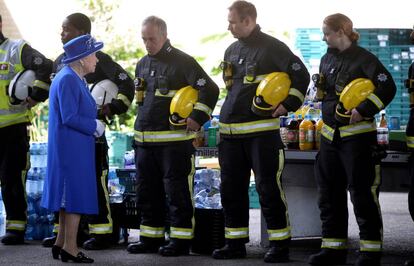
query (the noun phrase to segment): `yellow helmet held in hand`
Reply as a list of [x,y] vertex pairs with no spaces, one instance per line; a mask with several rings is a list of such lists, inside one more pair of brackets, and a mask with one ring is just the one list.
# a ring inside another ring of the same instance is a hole
[[271,116],[272,112],[272,107],[279,105],[288,96],[291,83],[291,81],[287,73],[281,72],[272,72],[265,77],[259,84],[256,90],[256,95],[253,99],[251,110],[256,114],[260,116]]
[[177,91],[172,100],[170,104],[170,114],[169,121],[173,127],[184,127],[187,123],[180,123],[179,121],[188,117],[191,113],[198,99],[198,91],[191,86],[186,86]]
[[349,124],[350,115],[344,114],[348,111],[351,110],[359,105],[363,101],[375,90],[375,87],[371,80],[364,78],[357,78],[346,85],[346,86],[341,93],[338,104],[336,108],[335,119],[344,124]]

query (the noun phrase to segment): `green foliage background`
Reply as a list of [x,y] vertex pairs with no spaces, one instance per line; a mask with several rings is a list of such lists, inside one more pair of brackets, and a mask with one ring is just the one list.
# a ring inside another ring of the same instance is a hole
[[[119,7],[119,1],[113,0],[79,0],[81,4],[85,9],[84,13],[89,16],[92,22],[92,35],[99,40],[103,40],[105,44],[103,51],[112,57],[112,59],[123,67],[127,71],[131,78],[134,78],[135,67],[138,60],[146,54],[145,50],[137,45],[134,45],[139,37],[136,33],[131,33],[124,35],[119,35],[114,29],[112,21],[114,13]],[[33,110],[35,115],[32,122],[31,133],[31,137],[32,141],[47,141],[47,133],[48,101],[37,105]],[[133,130],[134,121],[137,114],[137,107],[134,101],[126,113],[115,117],[110,129],[117,131],[129,131]],[[205,37],[200,40],[201,45],[218,42],[230,35],[226,32],[210,35]],[[211,77],[221,75],[221,70],[219,67],[219,61],[209,70]],[[202,65],[206,58],[196,56],[195,59]],[[219,99],[225,98],[226,90],[222,87]]]

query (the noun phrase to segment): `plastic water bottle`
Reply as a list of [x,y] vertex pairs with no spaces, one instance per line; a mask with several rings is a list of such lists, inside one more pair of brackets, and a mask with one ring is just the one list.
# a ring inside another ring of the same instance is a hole
[[1,191],[0,192],[0,236],[4,235],[5,233],[5,217],[4,206],[2,198]]
[[221,198],[221,197],[220,193],[218,193],[214,194],[211,198],[212,198],[211,203],[211,208],[214,209],[222,209]]
[[124,168],[127,169],[134,169],[135,167],[135,154],[134,150],[130,150],[132,151],[126,151],[124,155]]
[[122,203],[123,199],[123,194],[126,188],[119,183],[119,178],[117,177],[115,168],[110,168],[108,172],[108,187],[110,203]]
[[205,209],[207,207],[206,200],[210,191],[209,189],[204,189],[197,193],[197,195],[195,197],[196,208],[200,208]]

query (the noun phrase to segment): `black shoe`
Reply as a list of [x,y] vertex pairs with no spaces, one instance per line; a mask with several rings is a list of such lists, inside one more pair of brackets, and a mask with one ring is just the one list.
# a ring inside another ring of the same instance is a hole
[[128,245],[127,250],[130,253],[136,254],[147,253],[157,253],[161,245],[162,244],[158,244],[145,242],[139,241],[141,242],[133,243]]
[[347,250],[339,250],[326,248],[322,248],[320,252],[312,255],[309,258],[308,263],[312,265],[337,265],[346,264]]
[[53,259],[59,259],[59,256],[62,248],[58,246],[54,245],[53,244],[51,251],[52,249],[52,255]]
[[72,261],[76,263],[92,263],[95,261],[91,258],[87,257],[84,253],[80,252],[78,253],[76,257],[70,254],[63,249],[62,248],[60,253],[61,259],[61,261],[64,262]]
[[285,247],[270,247],[270,248],[266,253],[264,257],[264,262],[269,263],[274,263],[289,262],[289,248]]
[[54,243],[55,244],[57,236],[56,238],[56,235],[54,235],[54,236],[46,238],[45,237],[42,241],[42,246],[45,247],[53,247]]
[[167,245],[163,246],[160,247],[158,253],[163,256],[174,257],[178,256],[187,255],[189,254],[190,246],[190,241],[188,240],[175,239],[171,239],[169,243]]
[[108,241],[103,238],[97,237],[95,238],[91,238],[83,243],[83,248],[87,250],[101,250],[109,248],[110,246],[109,239]]
[[24,244],[24,232],[20,233],[19,231],[19,233],[12,231],[8,231],[2,239],[1,242],[5,245],[19,245]]
[[414,266],[414,260],[407,260],[404,265],[405,266]]
[[354,265],[357,266],[380,266],[381,264],[381,252],[360,252],[358,257],[357,260]]
[[214,250],[211,256],[215,259],[234,259],[245,258],[246,256],[246,249],[244,244],[235,245],[227,244],[223,247],[224,248]]

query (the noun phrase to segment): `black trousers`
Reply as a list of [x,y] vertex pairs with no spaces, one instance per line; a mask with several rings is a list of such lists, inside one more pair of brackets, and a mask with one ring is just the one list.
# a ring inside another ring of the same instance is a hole
[[135,145],[137,188],[137,206],[141,213],[141,230],[140,234],[141,240],[145,237],[155,239],[159,239],[164,238],[164,230],[166,223],[166,200],[170,224],[170,238],[191,239],[193,235],[193,183],[195,167],[194,166],[194,149],[190,141],[184,141],[166,145],[148,146],[143,146],[138,143]]
[[111,234],[113,224],[111,216],[110,207],[108,188],[108,171],[109,167],[108,150],[108,146],[107,141],[105,135],[103,135],[96,139],[95,146],[95,156],[96,174],[98,201],[98,205],[99,211],[97,215],[88,215],[89,233],[92,234],[96,234],[100,235],[107,234]]
[[336,133],[332,143],[324,137],[321,138],[321,147],[316,159],[315,168],[315,175],[318,186],[320,215],[322,223],[322,234],[323,238],[336,239],[347,239],[348,231],[348,223],[347,190],[349,190],[360,232],[360,237],[361,241],[369,241],[382,242],[382,223],[381,212],[378,199],[381,180],[379,164],[380,160],[372,154],[376,144],[376,138],[375,134],[366,133],[352,139],[341,140]]
[[23,123],[0,128],[0,172],[1,190],[6,212],[6,230],[9,231],[24,233],[26,225],[27,217],[26,213],[27,209],[26,193],[25,186],[28,171],[30,167],[29,150],[30,146],[27,125]]
[[[224,211],[226,231],[225,235],[226,239],[233,239],[237,241],[245,242],[249,241],[248,234],[243,234],[244,228],[248,228],[249,222],[249,200],[248,191],[251,173],[253,169],[256,185],[256,189],[259,195],[259,199],[264,217],[266,221],[270,240],[288,241],[291,237],[289,219],[287,209],[287,204],[282,185],[282,173],[284,166],[284,153],[283,146],[279,134],[273,133],[254,137],[233,139],[222,139],[219,145],[219,160],[221,171],[221,199]],[[283,232],[279,237],[271,237],[269,230],[273,230]],[[231,231],[234,232],[240,230],[240,235],[232,235]]]
[[[97,189],[98,199],[98,205],[99,211],[97,215],[88,215],[86,219],[89,225],[89,234],[100,235],[111,234],[112,232],[113,222],[111,216],[109,201],[108,184],[108,171],[109,167],[108,150],[108,146],[107,141],[105,135],[103,135],[95,140],[95,156],[96,178]],[[56,233],[58,232],[59,220],[59,215],[56,211],[54,214],[54,222],[55,226],[54,231]]]
[[408,164],[409,166],[409,173],[411,182],[408,199],[409,211],[414,222],[414,151],[412,151],[410,156]]

